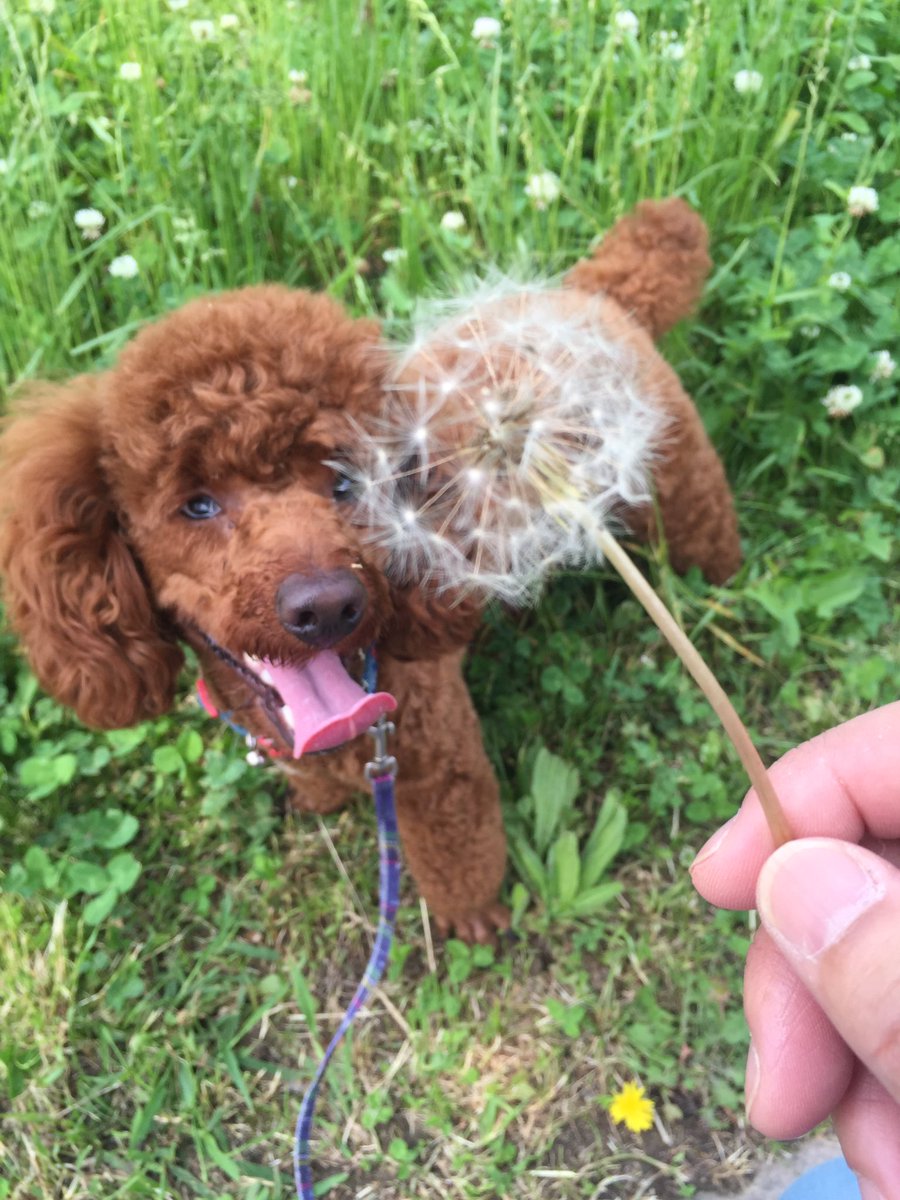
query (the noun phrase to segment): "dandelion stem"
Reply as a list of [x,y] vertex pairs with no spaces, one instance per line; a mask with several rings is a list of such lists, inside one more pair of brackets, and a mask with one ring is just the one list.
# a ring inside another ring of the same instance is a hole
[[625,551],[610,533],[592,523],[595,535],[604,555],[616,569],[670,644],[705,695],[725,730],[742,762],[759,799],[771,833],[777,847],[790,840],[793,835],[764,765],[741,719],[715,677],[699,653]]

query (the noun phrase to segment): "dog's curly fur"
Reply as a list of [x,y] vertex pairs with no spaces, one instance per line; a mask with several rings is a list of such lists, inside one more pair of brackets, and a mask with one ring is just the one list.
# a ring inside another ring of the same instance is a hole
[[[361,624],[335,648],[345,657],[374,642],[382,665],[379,685],[397,697],[398,816],[405,857],[441,928],[471,940],[488,940],[506,919],[496,900],[506,861],[497,787],[461,673],[462,654],[481,617],[474,599],[455,603],[391,584],[333,492],[333,473],[324,464],[352,438],[353,422],[379,409],[387,360],[376,323],[351,319],[329,297],[262,285],[195,301],[141,331],[109,372],[32,389],[8,419],[0,444],[0,562],[7,614],[43,687],[94,728],[122,727],[167,711],[174,702],[185,642],[195,649],[214,699],[260,736],[278,737],[255,692],[232,666],[243,654],[299,664],[312,653],[279,621],[274,596],[282,579],[359,565],[368,605]],[[605,291],[605,317],[638,354],[649,387],[674,419],[665,458],[655,470],[659,507],[673,563],[679,570],[697,563],[714,582],[727,578],[740,562],[735,519],[724,474],[687,396],[651,341],[693,306],[709,266],[704,225],[681,201],[646,203],[613,229],[594,256],[569,272],[563,303],[576,303],[579,291]],[[368,746],[358,739],[338,752],[286,764],[296,807],[325,812],[357,791]],[[224,509],[215,521],[190,522],[181,508],[196,493],[213,493]],[[633,513],[635,532],[654,537],[653,513]],[[233,655],[231,662],[210,650],[209,638]]]

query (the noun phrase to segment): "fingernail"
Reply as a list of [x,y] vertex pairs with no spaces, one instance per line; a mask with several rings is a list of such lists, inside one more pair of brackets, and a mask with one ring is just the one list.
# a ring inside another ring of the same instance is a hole
[[861,1200],[885,1200],[884,1194],[878,1186],[862,1176],[857,1175],[857,1182],[860,1192]]
[[759,1087],[761,1074],[759,1057],[755,1046],[751,1038],[748,1053],[745,1078],[745,1093],[746,1097],[745,1108],[745,1114],[748,1121],[752,1122],[752,1111]]
[[708,840],[698,853],[689,868],[690,873],[698,866],[709,859],[720,849],[727,837],[735,818],[732,817]]
[[764,865],[758,881],[757,904],[762,920],[777,941],[801,957],[814,958],[838,942],[863,913],[884,896],[884,883],[872,872],[864,852],[857,847],[837,840],[819,838],[792,842],[778,850]]

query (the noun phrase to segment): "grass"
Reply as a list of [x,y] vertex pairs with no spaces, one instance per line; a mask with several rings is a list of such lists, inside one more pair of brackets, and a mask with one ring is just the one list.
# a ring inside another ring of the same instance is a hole
[[[669,338],[665,351],[698,401],[737,494],[747,565],[727,590],[674,576],[660,553],[644,565],[691,637],[705,650],[768,761],[818,730],[892,697],[898,662],[895,540],[899,483],[896,379],[870,380],[875,352],[897,346],[897,123],[889,103],[899,15],[869,2],[680,3],[637,6],[638,37],[611,35],[612,6],[581,0],[504,5],[497,44],[480,46],[470,35],[481,4],[336,0],[236,3],[237,26],[222,28],[218,0],[193,0],[182,10],[144,0],[0,3],[0,378],[5,392],[31,376],[64,375],[107,363],[141,322],[201,291],[269,279],[329,290],[359,313],[377,313],[399,329],[415,297],[491,260],[561,270],[637,198],[678,192],[710,222],[716,267],[699,316]],[[743,1126],[740,975],[750,927],[745,914],[711,913],[686,882],[691,855],[740,799],[743,779],[701,698],[616,579],[600,572],[560,578],[536,612],[491,615],[470,659],[469,676],[512,819],[526,845],[537,817],[522,797],[537,746],[544,745],[579,771],[579,800],[561,816],[568,845],[583,846],[610,791],[628,813],[621,851],[607,875],[622,891],[588,921],[569,919],[538,899],[525,871],[508,877],[519,939],[497,952],[431,946],[408,884],[389,979],[334,1065],[320,1102],[315,1171],[323,1193],[339,1197],[675,1197],[737,1182],[767,1152]],[[81,1197],[273,1198],[290,1196],[290,1137],[299,1096],[364,964],[371,936],[376,872],[372,816],[364,805],[320,824],[283,815],[277,783],[244,763],[242,748],[203,721],[188,696],[172,716],[134,731],[91,735],[39,693],[7,639],[0,641],[0,1200]],[[658,1104],[655,1129],[639,1137],[609,1123],[605,1099],[636,1077]],[[847,420],[830,419],[819,401],[834,384],[859,385],[864,401]],[[878,188],[879,211],[852,219],[845,196],[857,183]],[[530,175],[556,174],[561,194],[541,209],[524,192]],[[101,236],[85,241],[73,219],[86,206],[104,213]],[[761,90],[740,95],[732,79],[741,68],[760,72]],[[139,264],[135,278],[113,278],[108,264],[127,253]],[[685,54],[674,58],[659,30],[675,30]],[[441,228],[445,211],[463,212],[463,230]],[[196,41],[190,22],[212,21],[212,37]],[[123,62],[141,63],[139,80],[120,77]],[[845,292],[828,283],[839,271],[852,276]]]

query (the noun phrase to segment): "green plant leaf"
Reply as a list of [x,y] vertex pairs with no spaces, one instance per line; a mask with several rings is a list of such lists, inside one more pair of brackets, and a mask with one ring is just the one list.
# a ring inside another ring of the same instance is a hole
[[606,796],[584,850],[582,858],[582,887],[591,887],[600,879],[615,856],[621,849],[624,841],[627,823],[627,814],[625,808],[611,790]]
[[601,910],[613,899],[621,893],[623,889],[621,884],[616,882],[608,882],[582,892],[566,907],[566,914],[576,917],[585,917],[590,916]]
[[117,809],[109,809],[105,815],[110,824],[108,829],[98,840],[99,845],[107,849],[117,849],[129,843],[138,832],[139,824],[136,818]]
[[579,789],[580,781],[578,771],[563,760],[542,747],[536,757],[533,771],[531,788],[535,811],[534,834],[535,848],[539,854],[545,854],[560,825],[562,815],[570,808]]
[[86,862],[76,862],[71,864],[66,868],[65,875],[66,894],[70,896],[82,893],[93,895],[103,892],[111,883],[110,875],[106,868],[98,864]]
[[507,831],[510,854],[517,869],[525,881],[545,901],[549,893],[549,879],[545,865],[520,830],[512,828]]
[[581,875],[581,862],[576,834],[572,831],[564,831],[557,839],[552,848],[550,857],[554,897],[564,905],[570,903],[578,893]]
[[119,891],[114,887],[110,887],[97,896],[85,906],[83,917],[85,924],[92,926],[99,924],[112,912],[119,897]]
[[117,888],[120,893],[125,893],[131,889],[142,872],[142,864],[131,854],[126,852],[113,857],[108,864],[107,868],[113,886]]

